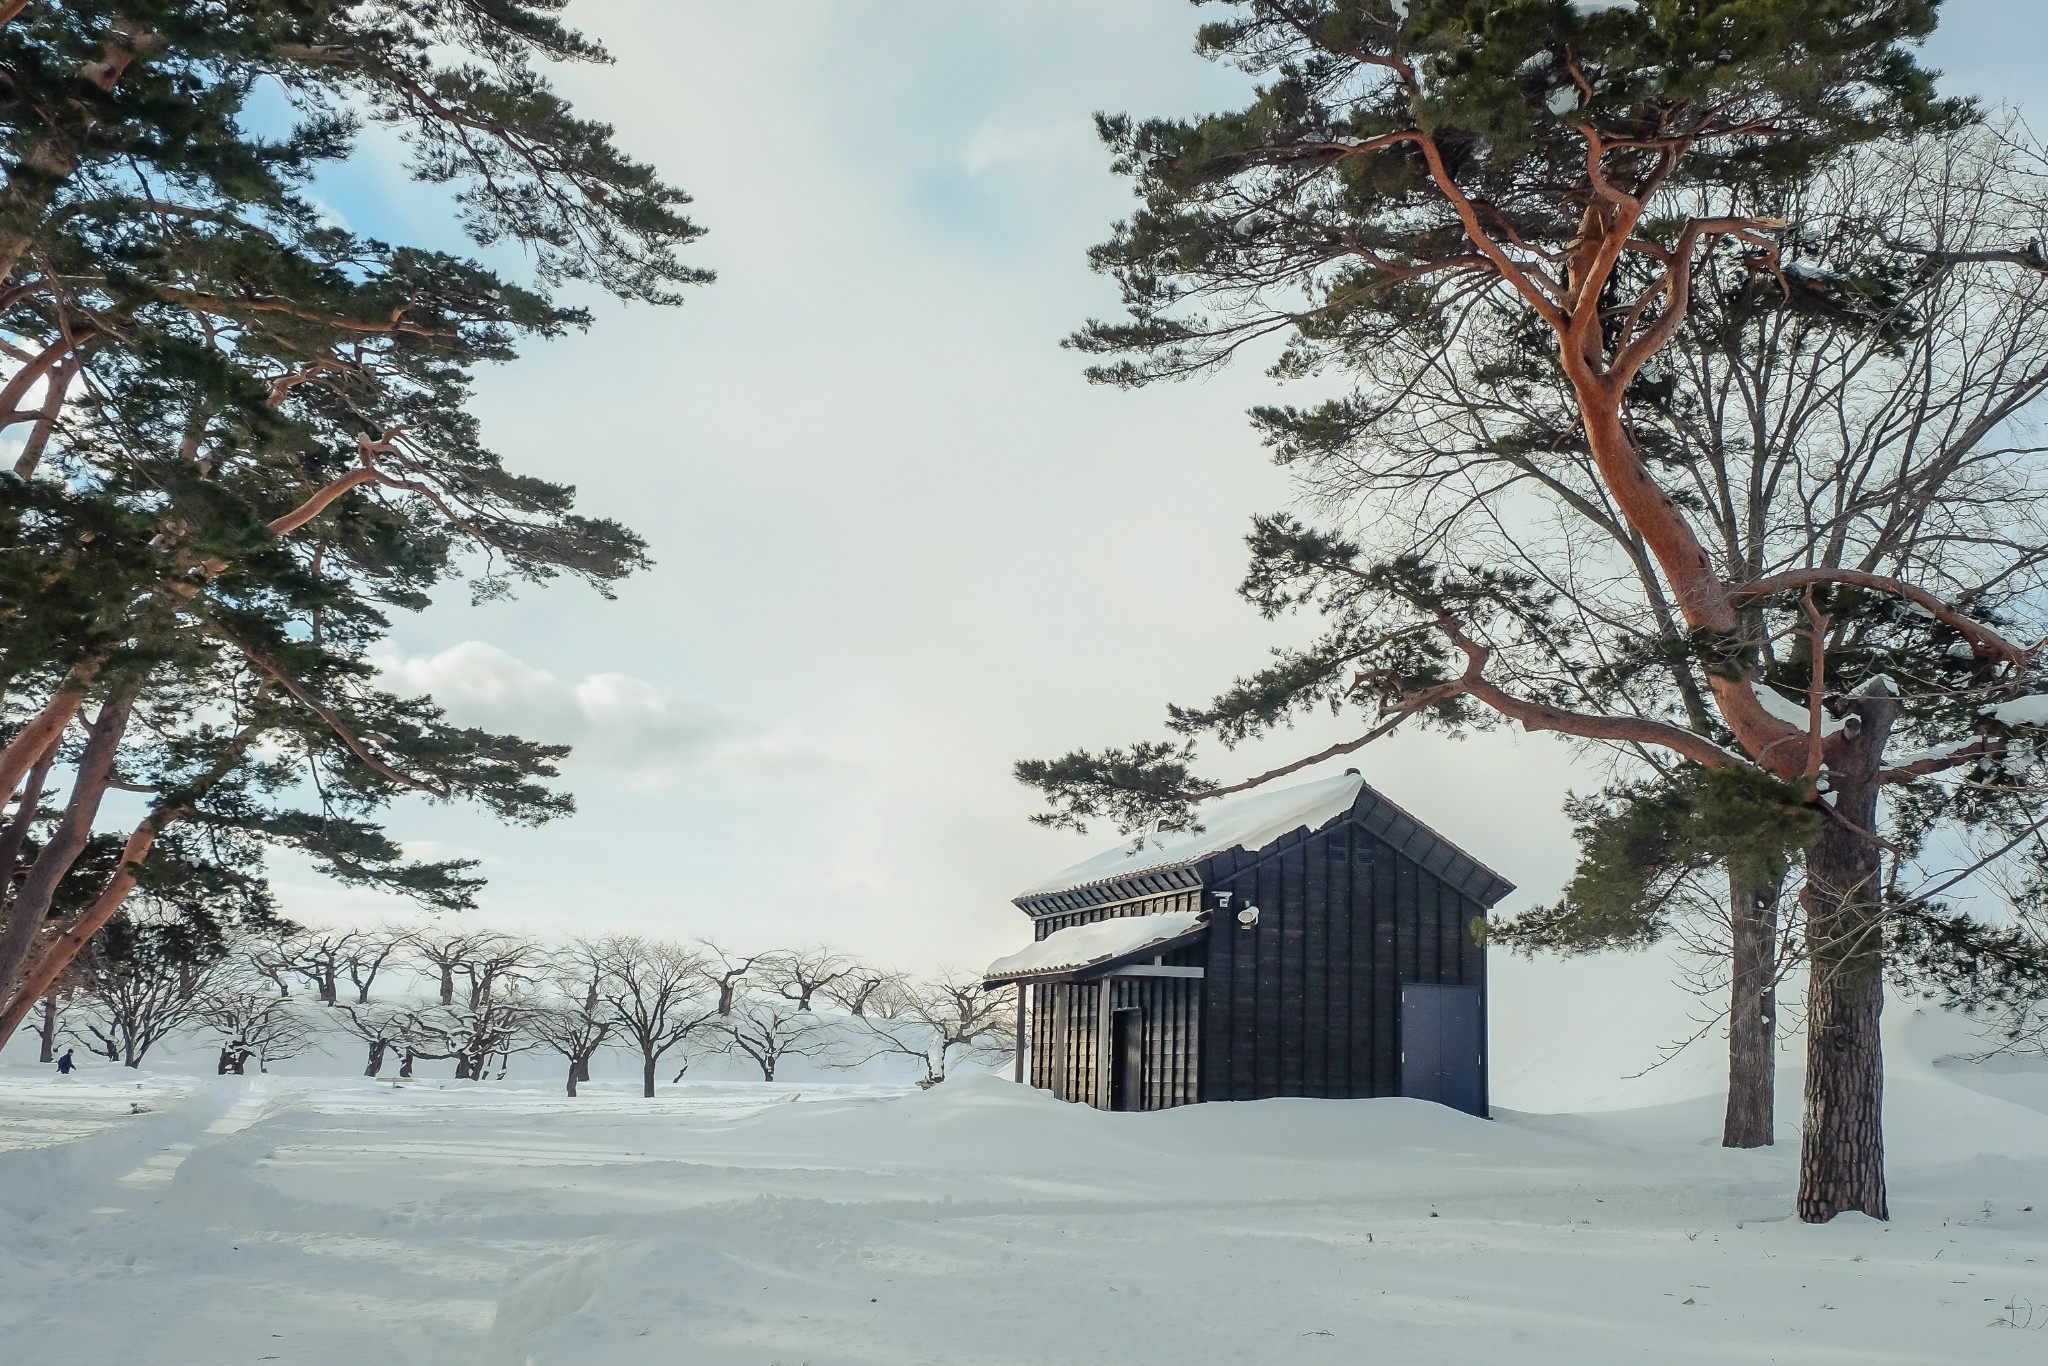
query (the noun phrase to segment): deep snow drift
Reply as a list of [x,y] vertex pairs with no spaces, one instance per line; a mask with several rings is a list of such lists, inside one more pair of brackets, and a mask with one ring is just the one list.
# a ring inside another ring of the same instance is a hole
[[65,1083],[21,1063],[0,1069],[0,1328],[6,1359],[48,1366],[106,1362],[550,1366],[907,1366],[911,1363],[1570,1362],[2034,1363],[2048,1354],[2048,1065],[1943,1063],[1969,1036],[1946,1017],[1896,1010],[1889,1017],[1893,1223],[1851,1216],[1817,1229],[1787,1219],[1797,1133],[1788,1122],[1775,1151],[1722,1152],[1712,1097],[1573,1115],[1502,1114],[1490,1123],[1415,1101],[1267,1101],[1139,1115],[1101,1115],[989,1077],[958,1077],[928,1094],[869,1084],[689,1084],[648,1102],[608,1086],[572,1103],[547,1084],[388,1083],[302,1076],[226,1080],[96,1070]]

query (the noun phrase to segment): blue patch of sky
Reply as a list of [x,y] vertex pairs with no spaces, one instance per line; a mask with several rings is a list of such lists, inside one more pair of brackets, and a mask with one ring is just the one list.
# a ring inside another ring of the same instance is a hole
[[1941,8],[1939,26],[1925,47],[1926,61],[1943,72],[1942,91],[1954,95],[1974,95],[1988,103],[2006,102],[2023,110],[2038,104],[2042,55],[2048,51],[2048,7],[2039,0],[1948,0]]
[[[362,237],[482,260],[509,278],[519,279],[525,270],[518,248],[505,245],[481,250],[462,229],[453,187],[420,182],[410,171],[410,151],[396,128],[364,118],[351,156],[319,165],[302,192],[307,200],[339,225]],[[243,125],[257,135],[282,139],[303,115],[279,84],[267,80],[257,87],[244,110]]]

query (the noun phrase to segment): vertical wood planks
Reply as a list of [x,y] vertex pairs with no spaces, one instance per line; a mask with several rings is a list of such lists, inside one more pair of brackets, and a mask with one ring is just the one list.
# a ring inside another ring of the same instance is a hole
[[[1485,907],[1468,887],[1494,898],[1506,887],[1405,816],[1371,801],[1333,830],[1285,835],[1259,851],[1229,850],[1198,865],[1203,888],[1175,888],[1121,903],[1067,908],[1037,916],[1036,935],[1110,918],[1213,906],[1208,893],[1228,891],[1232,900],[1208,936],[1162,961],[1205,968],[1203,979],[1136,977],[1033,986],[1019,997],[1027,1016],[1019,1031],[1031,1055],[1021,1071],[1065,1100],[1107,1107],[1113,1096],[1112,1011],[1139,1009],[1143,1077],[1137,1104],[1148,1111],[1201,1101],[1288,1095],[1342,1097],[1400,1093],[1400,987],[1410,982],[1484,986],[1485,958],[1468,925]],[[1255,929],[1237,929],[1236,912],[1255,904],[1262,914]]]

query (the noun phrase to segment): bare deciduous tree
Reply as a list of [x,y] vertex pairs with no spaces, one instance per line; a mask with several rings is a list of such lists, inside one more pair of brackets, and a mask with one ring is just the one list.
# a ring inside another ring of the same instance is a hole
[[420,1007],[403,1004],[338,1002],[327,1017],[336,1029],[362,1042],[368,1050],[364,1077],[377,1078],[392,1049],[398,1049],[407,1060],[403,1075],[411,1076],[410,1065],[416,1054],[408,1051],[408,1041],[418,1039]]
[[528,1029],[539,1043],[562,1056],[566,1063],[566,1095],[577,1097],[579,1082],[589,1080],[589,1062],[608,1042],[621,1023],[603,1007],[593,1010],[584,1003],[563,998],[543,1006],[532,1016]]
[[598,995],[618,1023],[618,1034],[638,1051],[642,1064],[643,1097],[653,1097],[660,1060],[711,1024],[719,1016],[720,978],[728,964],[710,965],[702,955],[683,945],[632,936],[611,936],[592,947],[603,969],[597,984]]
[[856,1018],[865,1014],[878,994],[898,980],[899,974],[857,963],[848,972],[831,983],[819,988],[819,995]]
[[566,1095],[577,1097],[579,1083],[590,1081],[590,1061],[619,1031],[621,1021],[601,990],[608,967],[603,942],[577,938],[558,948],[551,956],[546,978],[558,996],[535,1017],[531,1029],[537,1040],[565,1058],[567,1066]]
[[811,1011],[814,995],[850,978],[861,970],[854,960],[832,949],[817,946],[808,949],[776,951],[760,956],[757,966],[757,974],[762,984],[803,1011]]
[[177,957],[154,926],[144,925],[111,941],[96,939],[91,955],[82,957],[84,973],[79,993],[79,1009],[72,1012],[66,1028],[90,1050],[135,1069],[155,1044],[194,1019],[217,967]]
[[538,1043],[532,1028],[546,1005],[524,982],[508,979],[497,982],[489,992],[472,1001],[459,999],[453,1005],[430,1005],[413,1015],[406,1040],[406,1057],[400,1075],[409,1076],[415,1060],[453,1059],[458,1080],[485,1080],[495,1058],[500,1080],[512,1054],[526,1050]]
[[357,1005],[369,1004],[376,979],[387,965],[407,952],[411,943],[410,932],[390,927],[381,927],[358,932],[351,950],[341,964],[341,969],[352,987]]
[[717,990],[717,1015],[729,1015],[735,1007],[743,982],[765,955],[740,955],[726,949],[706,937],[695,942],[704,955],[706,975]]
[[271,1062],[288,1059],[316,1046],[317,1029],[299,1004],[272,991],[261,980],[225,974],[227,979],[209,988],[197,1002],[191,1020],[220,1038],[217,1073],[243,1075],[248,1061],[255,1060],[263,1072]]
[[365,933],[357,930],[302,929],[265,946],[263,975],[274,982],[281,974],[295,976],[310,986],[321,1003],[331,1005],[337,1001],[337,981],[364,944]]
[[531,980],[545,963],[545,952],[535,941],[500,932],[485,930],[460,932],[429,928],[412,931],[404,937],[407,952],[428,967],[437,979],[440,1005],[466,1004],[473,1008],[488,1002],[501,986]]
[[978,977],[951,974],[930,979],[895,979],[871,998],[871,1009],[852,1018],[851,1026],[866,1049],[863,1061],[888,1055],[909,1058],[923,1070],[918,1085],[926,1089],[944,1081],[953,1063],[964,1060],[1000,1061],[1013,1055],[1015,1022],[1012,992],[986,989]]
[[843,1026],[830,1019],[799,1008],[784,998],[763,996],[739,1002],[723,1020],[719,1037],[719,1051],[748,1058],[761,1071],[764,1081],[773,1082],[783,1061],[793,1057],[809,1058],[830,1064],[838,1062],[845,1043]]

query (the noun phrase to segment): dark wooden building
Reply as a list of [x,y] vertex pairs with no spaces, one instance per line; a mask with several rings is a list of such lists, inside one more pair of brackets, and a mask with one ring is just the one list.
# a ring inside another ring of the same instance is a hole
[[1472,924],[1513,887],[1376,792],[1353,772],[1278,791],[1258,791],[1200,810],[1202,830],[1141,836],[1050,878],[1014,900],[1033,922],[1033,944],[989,966],[988,982],[1018,985],[1021,1009],[1019,1075],[1060,1097],[1108,1109],[1150,1110],[1196,1102],[1294,1096],[1346,1098],[1410,1095],[1487,1113],[1485,958]]

